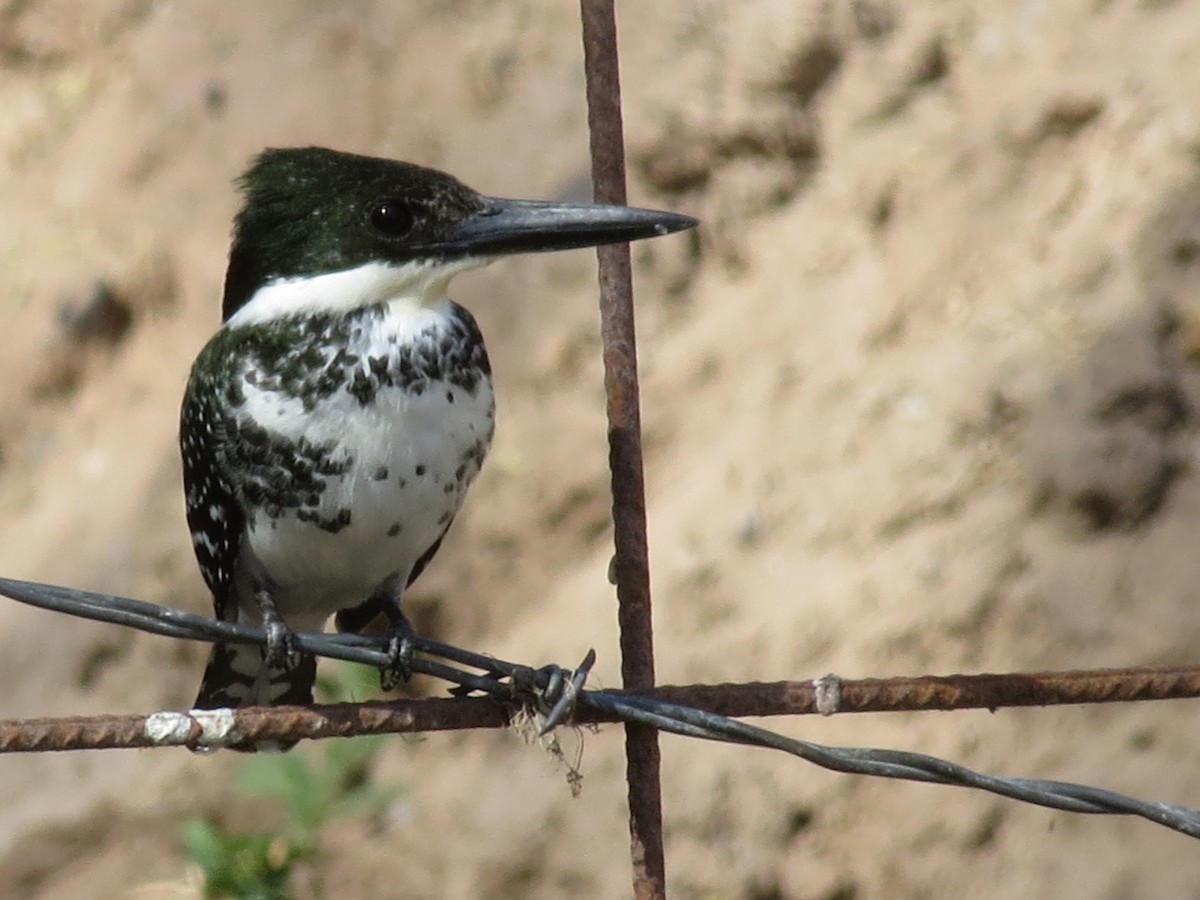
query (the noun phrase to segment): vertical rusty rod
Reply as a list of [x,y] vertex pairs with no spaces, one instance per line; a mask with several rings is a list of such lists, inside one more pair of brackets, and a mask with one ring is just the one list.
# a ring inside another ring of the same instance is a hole
[[[655,682],[645,500],[632,283],[629,245],[598,247],[600,303],[612,481],[615,558],[623,685],[628,690],[650,689]],[[615,14],[612,0],[581,0],[581,11],[590,140],[595,198],[599,202],[622,203],[626,202],[624,153]],[[659,748],[656,730],[642,725],[626,724],[626,747],[634,894],[637,899],[665,898],[665,867],[663,847]]]

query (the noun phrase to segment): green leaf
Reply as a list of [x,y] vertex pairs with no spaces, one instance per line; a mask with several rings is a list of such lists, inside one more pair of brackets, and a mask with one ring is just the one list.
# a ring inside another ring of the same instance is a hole
[[197,819],[185,821],[182,827],[182,838],[187,855],[206,873],[219,868],[225,861],[224,846],[219,832],[212,824]]
[[295,793],[306,790],[317,777],[305,755],[299,751],[285,754],[264,754],[246,760],[237,773],[235,784],[240,792],[253,796],[267,796],[274,797],[288,804]]
[[227,831],[214,824],[192,819],[183,826],[183,840],[189,856],[201,869],[205,878],[205,896],[211,898],[231,897],[240,900],[287,900],[291,895],[289,881],[295,861],[312,854],[310,850],[265,833]]

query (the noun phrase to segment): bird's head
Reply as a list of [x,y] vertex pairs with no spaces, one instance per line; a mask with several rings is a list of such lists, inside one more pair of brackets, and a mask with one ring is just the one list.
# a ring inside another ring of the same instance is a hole
[[648,238],[693,227],[697,221],[684,215],[612,205],[500,199],[481,195],[448,174],[411,164],[313,147],[265,150],[239,180],[246,200],[236,219],[225,286],[223,319],[258,320],[325,309],[371,305],[402,293],[426,301],[438,300],[453,274],[507,254],[561,250]]

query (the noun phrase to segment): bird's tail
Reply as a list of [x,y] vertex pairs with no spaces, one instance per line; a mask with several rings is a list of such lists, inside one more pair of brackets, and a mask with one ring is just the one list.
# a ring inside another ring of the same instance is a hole
[[[296,666],[289,668],[268,666],[264,648],[250,645],[215,643],[213,647],[193,709],[209,709],[280,705],[307,705],[313,703],[313,690],[316,674],[316,660],[311,654],[304,653]],[[259,750],[286,750],[295,742],[262,744],[245,743],[230,745],[232,749],[247,752]]]

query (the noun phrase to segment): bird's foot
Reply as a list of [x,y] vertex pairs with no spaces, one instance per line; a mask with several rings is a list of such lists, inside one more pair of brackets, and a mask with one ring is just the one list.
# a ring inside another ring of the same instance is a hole
[[301,663],[303,652],[296,634],[280,618],[265,624],[267,639],[265,658],[269,667],[278,669],[293,670]]
[[296,634],[291,630],[278,612],[267,590],[259,590],[256,594],[256,600],[260,611],[267,640],[264,656],[267,665],[272,668],[294,670],[301,662],[304,655]]
[[389,610],[388,614],[392,627],[392,632],[387,651],[387,658],[380,670],[381,687],[384,692],[393,690],[402,683],[406,683],[413,677],[412,664],[415,651],[416,633],[408,619],[396,608],[393,612]]

